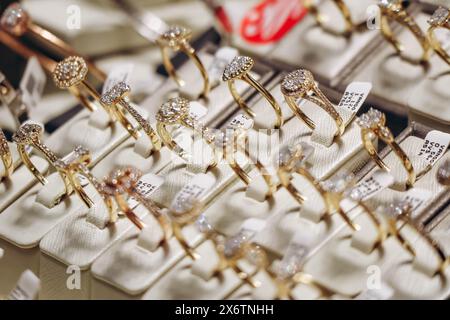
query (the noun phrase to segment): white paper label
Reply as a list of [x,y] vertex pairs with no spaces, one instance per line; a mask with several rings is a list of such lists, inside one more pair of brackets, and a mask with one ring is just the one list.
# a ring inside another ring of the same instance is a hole
[[384,283],[382,283],[380,288],[378,289],[368,289],[364,291],[355,298],[355,300],[388,300],[392,298],[394,294],[394,290],[391,287]]
[[181,189],[176,195],[171,204],[171,208],[176,208],[181,207],[183,203],[189,202],[193,200],[200,200],[206,193],[209,190],[213,187],[216,181],[214,177],[208,174],[196,174],[194,178]]
[[36,57],[33,57],[28,60],[26,68],[23,76],[20,83],[19,87],[22,94],[22,100],[24,104],[30,108],[36,107],[41,99],[46,82],[46,75],[44,71],[38,61]]
[[134,64],[132,63],[123,63],[125,64],[120,64],[114,67],[108,75],[102,89],[102,94],[106,93],[108,91],[114,86],[120,82],[125,82],[129,85],[131,80],[131,75],[134,69]]
[[343,95],[339,104],[339,107],[347,109],[351,112],[356,114],[363,104],[367,98],[372,88],[372,84],[367,82],[353,82],[348,85]]
[[357,184],[352,190],[352,195],[354,194],[359,200],[366,201],[371,198],[379,192],[384,189],[392,185],[395,181],[394,177],[386,171],[380,170],[376,170],[371,177],[366,178]]
[[416,218],[416,214],[419,213],[425,203],[431,198],[432,194],[432,192],[425,189],[413,188],[409,190],[408,190],[406,194],[403,199],[408,202],[411,206],[411,216],[413,219]]
[[[136,188],[143,197],[146,198],[150,197],[154,192],[162,186],[164,182],[164,178],[161,177],[151,173],[148,173],[141,177],[136,186]],[[139,205],[139,203],[134,197],[130,197],[128,201],[128,205],[129,205],[131,209],[133,209]]]
[[207,114],[208,110],[207,108],[200,103],[196,101],[192,101],[190,104],[190,108],[189,115],[196,120],[198,120],[205,116]]
[[428,165],[432,166],[444,155],[449,146],[450,142],[450,134],[435,130],[428,133],[424,140],[424,142],[419,152],[419,156],[420,156],[426,161]]
[[29,270],[25,270],[22,274],[14,289],[10,293],[7,298],[9,300],[32,300],[36,299],[39,291],[40,285],[40,280]]
[[216,53],[213,61],[209,68],[208,72],[212,82],[219,82],[221,79],[224,70],[227,64],[229,64],[233,59],[235,57],[239,55],[239,51],[237,49],[230,47],[221,47]]
[[248,130],[252,128],[253,128],[254,122],[252,118],[245,114],[239,114],[231,120],[227,127],[229,129],[241,129]]

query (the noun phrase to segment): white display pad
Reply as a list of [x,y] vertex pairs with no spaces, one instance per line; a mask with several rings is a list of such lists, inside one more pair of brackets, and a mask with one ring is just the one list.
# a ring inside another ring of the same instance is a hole
[[[444,293],[448,294],[448,288],[436,286],[440,283],[439,277],[430,277],[427,270],[431,270],[435,267],[436,259],[432,254],[429,247],[422,245],[416,248],[420,258],[411,263],[411,258],[407,251],[403,249],[395,237],[388,238],[383,244],[383,251],[370,249],[376,238],[375,230],[367,216],[360,214],[356,221],[361,227],[360,231],[353,233],[347,227],[329,242],[306,263],[305,271],[310,273],[331,288],[344,294],[353,295],[368,289],[374,280],[374,272],[381,272],[379,281],[384,281],[395,290],[394,298],[404,298],[406,293],[411,298],[441,299]],[[421,178],[414,187],[420,189],[428,190],[432,196],[413,215],[420,215],[420,211],[445,191],[444,187],[438,184],[435,177],[440,163],[449,157],[448,153],[437,162],[431,171]],[[406,193],[389,189],[380,192],[369,200],[370,207],[374,208],[380,205],[387,205],[395,199],[403,199]],[[412,150],[422,144],[420,139],[413,137],[409,137],[401,145],[404,150]],[[418,244],[417,235],[413,234],[408,228],[404,228],[403,233],[414,245]],[[385,160],[388,165],[395,165],[393,155],[389,154]],[[407,284],[411,285],[407,289],[403,286]],[[423,289],[413,290],[419,288],[420,285]]]
[[[269,57],[292,65],[301,66],[307,66],[310,71],[326,81],[330,86],[336,86],[351,66],[357,63],[380,42],[379,32],[369,30],[359,33],[355,33],[349,38],[335,36],[325,32],[317,26],[313,16],[306,16],[301,23],[290,32],[280,43],[277,48],[270,53]],[[350,10],[355,16],[355,21],[366,21],[366,16],[365,10],[369,5],[377,3],[373,0],[365,0],[363,1],[347,1]],[[326,1],[319,7],[326,14],[329,6],[333,6],[332,2]],[[341,18],[339,15],[339,19],[332,19],[328,22],[336,24],[332,27],[339,28],[338,23]],[[333,16],[338,15],[337,11],[333,11]]]

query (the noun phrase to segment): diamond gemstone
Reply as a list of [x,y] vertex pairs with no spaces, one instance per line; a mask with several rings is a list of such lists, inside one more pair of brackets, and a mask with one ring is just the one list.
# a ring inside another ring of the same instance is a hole
[[238,77],[241,76],[251,69],[254,63],[254,61],[251,57],[245,56],[237,56],[225,67],[222,78],[224,82]]
[[381,125],[383,125],[383,117],[384,119],[383,113],[376,109],[372,108],[370,108],[370,110],[356,119],[357,124],[362,128],[367,129],[371,129],[376,128]]
[[307,143],[303,142],[296,144],[289,144],[282,147],[278,153],[278,166],[284,166],[288,165],[292,158],[297,155],[301,155],[300,156],[295,164],[294,169],[297,169],[303,166],[307,160],[311,157],[314,152],[314,147]]
[[57,87],[61,89],[65,89],[76,85],[83,81],[86,77],[88,72],[88,68],[85,61],[82,57],[72,56],[61,61],[57,64],[53,73],[53,79]]
[[188,196],[183,198],[184,199],[179,199],[179,200],[172,203],[170,209],[172,213],[176,216],[178,215],[182,215],[187,213],[193,209],[197,203],[197,200],[195,196],[191,195]]
[[29,22],[29,17],[27,13],[19,3],[12,3],[4,12],[0,20],[0,24],[2,28],[11,33],[17,36],[22,35],[26,31],[28,22]]
[[21,125],[18,130],[14,133],[13,137],[13,141],[18,144],[29,144],[33,141],[40,138],[44,130],[42,125],[36,122],[32,121],[27,121]]
[[136,185],[142,175],[142,172],[136,168],[131,166],[129,166],[114,171],[109,174],[104,180],[102,184],[102,188],[103,192],[109,195],[114,195],[118,193],[126,193],[128,190]]
[[176,122],[184,116],[189,113],[189,101],[180,97],[170,99],[161,106],[156,116],[156,120],[162,122],[170,124]]
[[395,200],[395,201],[385,208],[384,212],[389,218],[396,219],[400,216],[403,215],[408,214],[411,209],[411,205],[409,201],[405,200]]
[[447,159],[439,168],[437,174],[437,178],[438,182],[444,185],[449,186],[450,184],[450,159]]
[[226,240],[224,248],[224,253],[227,258],[231,258],[238,254],[244,244],[253,236],[253,232],[252,232],[248,230],[241,230],[240,232]]
[[342,172],[337,174],[331,178],[321,183],[325,191],[335,193],[341,193],[345,191],[347,189],[353,184],[355,180],[355,176],[351,173]]
[[55,166],[61,169],[63,169],[73,164],[78,163],[82,163],[83,158],[87,156],[90,156],[90,151],[82,146],[77,146],[74,150],[63,158],[58,160],[55,164]]
[[0,155],[5,155],[9,153],[9,146],[6,137],[1,129],[0,130]]
[[308,255],[309,251],[307,247],[299,244],[288,247],[288,249],[282,260],[278,262],[275,268],[275,272],[280,279],[287,279],[293,277],[297,273],[301,271],[304,262],[307,255]]
[[286,75],[283,79],[281,85],[281,89],[283,94],[290,96],[295,96],[307,93],[315,84],[313,74],[309,71],[304,69],[300,69],[292,72]]
[[213,232],[213,228],[204,214],[201,214],[196,221],[196,225],[199,231],[206,234],[211,232],[212,230]]
[[123,97],[131,91],[131,89],[129,85],[122,81],[113,86],[112,88],[102,95],[100,101],[104,104],[108,106],[110,106],[116,103]]
[[192,34],[190,30],[184,27],[175,25],[170,27],[160,36],[159,41],[160,42],[170,47],[175,48],[185,41],[190,39],[190,38]]
[[249,263],[250,262],[253,265],[260,268],[265,266],[267,261],[267,258],[265,253],[263,249],[259,246],[254,245],[249,248],[248,249],[245,253],[245,257]]
[[439,7],[439,8],[435,10],[434,14],[430,17],[428,21],[430,25],[434,26],[438,26],[442,25],[446,23],[450,15],[450,10],[447,10],[449,9],[443,7]]

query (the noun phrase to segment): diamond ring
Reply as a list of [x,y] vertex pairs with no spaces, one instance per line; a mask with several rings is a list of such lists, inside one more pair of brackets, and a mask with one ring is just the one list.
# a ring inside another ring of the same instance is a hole
[[288,105],[296,116],[301,120],[304,121],[307,126],[314,130],[316,126],[313,120],[304,113],[297,104],[297,99],[306,99],[320,107],[330,115],[336,124],[336,136],[339,137],[345,132],[345,123],[335,107],[316,85],[313,75],[310,71],[303,69],[299,69],[287,74],[283,79],[281,83],[281,91]]
[[[0,24],[1,28],[13,36],[19,38],[27,33],[32,35],[32,36],[45,44],[48,47],[55,50],[63,56],[73,56],[78,55],[74,49],[68,44],[54,34],[38,25],[33,22],[30,16],[20,3],[14,2],[7,7],[0,18]],[[92,63],[89,59],[85,58],[90,70],[97,79],[102,82],[106,80],[106,74]]]
[[261,94],[265,98],[276,113],[276,121],[274,126],[276,130],[281,127],[284,121],[283,118],[281,108],[271,93],[252,77],[249,73],[254,64],[254,60],[252,58],[245,56],[236,56],[225,68],[222,76],[222,80],[227,82],[230,91],[234,99],[239,106],[241,108],[249,115],[254,118],[255,114],[245,102],[243,98],[240,95],[235,86],[235,80],[240,80],[245,82],[251,86]]
[[440,57],[448,64],[450,64],[450,54],[445,50],[440,42],[436,36],[435,31],[437,29],[442,28],[446,29],[450,29],[450,10],[447,8],[439,7],[430,18],[428,22],[430,26],[428,30],[428,36],[431,46]]
[[189,40],[193,37],[191,31],[186,28],[179,26],[171,26],[168,30],[163,33],[156,41],[160,48],[165,68],[171,78],[181,87],[185,85],[185,82],[178,76],[170,59],[169,49],[175,51],[175,52],[180,51],[186,54],[194,63],[199,70],[202,76],[204,84],[203,87],[202,96],[206,97],[210,90],[210,85],[208,73],[200,59],[197,55],[194,48],[189,44]]
[[357,122],[361,129],[361,135],[364,146],[366,150],[378,166],[386,171],[390,171],[390,169],[380,157],[373,142],[373,134],[385,142],[394,152],[401,161],[408,175],[406,183],[406,188],[409,188],[413,186],[417,177],[412,164],[409,158],[399,145],[396,142],[392,133],[386,125],[386,118],[385,114],[375,109],[371,108],[368,112],[357,118]]
[[2,130],[0,128],[0,155],[3,165],[3,171],[0,181],[4,178],[9,178],[12,174],[14,170],[14,165],[12,156],[11,151],[9,147],[8,142]]
[[[426,35],[414,20],[412,16],[408,14],[406,5],[410,2],[409,1],[395,0],[379,0],[378,5],[381,11],[381,33],[388,42],[393,45],[398,54],[404,59],[413,63],[427,63],[431,54],[431,45]],[[404,55],[404,46],[399,41],[390,27],[390,21],[395,21],[410,30],[421,46],[423,51],[422,55],[418,60]]]

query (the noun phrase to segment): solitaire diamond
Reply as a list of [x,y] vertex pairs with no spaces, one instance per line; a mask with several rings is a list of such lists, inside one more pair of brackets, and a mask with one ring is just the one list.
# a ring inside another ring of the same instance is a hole
[[443,185],[450,186],[450,159],[447,159],[439,168],[438,170],[437,177],[438,182]]
[[188,100],[183,98],[177,97],[179,98],[174,98],[170,99],[161,106],[156,116],[156,120],[162,122],[169,124],[175,123],[189,113],[190,105]]
[[289,165],[291,160],[295,157],[297,160],[294,166],[295,169],[302,167],[305,163],[311,156],[314,152],[314,147],[307,143],[303,142],[297,144],[291,144],[282,147],[278,153],[278,166],[284,166]]
[[384,114],[378,110],[371,108],[370,109],[370,110],[356,119],[357,123],[361,128],[368,129],[372,129],[377,128],[381,125],[384,125]]
[[41,124],[38,123],[33,121],[27,121],[21,125],[18,130],[14,133],[13,137],[13,141],[18,144],[29,144],[34,141],[40,138],[44,130]]
[[196,221],[197,229],[198,227],[199,231],[206,234],[211,232],[212,230],[213,232],[213,227],[209,222],[204,214],[201,214]]
[[12,34],[16,36],[20,36],[26,32],[30,18],[26,11],[22,7],[19,3],[14,3],[7,7],[7,8],[4,12],[0,20],[0,24],[3,29]]
[[281,85],[281,90],[284,95],[291,96],[296,96],[304,94],[311,90],[315,83],[312,73],[309,71],[304,69],[300,69],[287,74],[283,79]]
[[226,81],[237,78],[243,75],[249,71],[252,67],[254,65],[254,61],[251,57],[243,56],[237,56],[225,67],[222,78],[224,82],[225,81]]
[[191,38],[192,34],[190,30],[186,28],[179,26],[171,26],[170,28],[161,35],[158,41],[162,44],[173,48],[177,48],[180,44],[184,43]]
[[441,26],[445,24],[448,20],[450,17],[450,10],[447,9],[443,7],[439,7],[430,18],[429,17],[428,23],[433,26]]
[[53,73],[53,79],[57,87],[61,89],[65,89],[76,85],[83,81],[86,77],[88,72],[88,68],[84,59],[80,57],[75,56],[71,56],[63,60],[57,64]]
[[112,88],[102,95],[100,101],[104,104],[108,106],[110,106],[116,103],[122,98],[130,92],[131,90],[130,86],[128,85],[124,82],[120,82],[115,85]]

